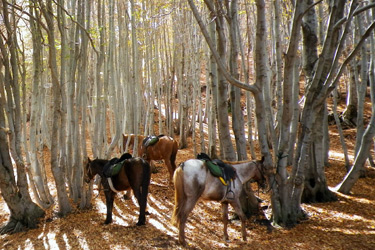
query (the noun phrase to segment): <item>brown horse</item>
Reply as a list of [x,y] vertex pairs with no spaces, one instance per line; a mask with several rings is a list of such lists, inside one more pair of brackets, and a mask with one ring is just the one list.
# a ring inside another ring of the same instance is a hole
[[[123,150],[125,150],[127,145],[128,145],[128,148],[133,148],[136,139],[137,137],[138,142],[138,146],[137,151],[138,149],[138,155],[140,151],[142,146],[142,143],[146,136],[141,135],[129,134],[123,134]],[[128,141],[129,139],[129,143]]]
[[222,205],[224,229],[224,239],[228,240],[227,228],[228,220],[228,203],[234,208],[241,220],[243,241],[246,241],[246,217],[241,208],[239,197],[243,188],[243,184],[252,179],[256,180],[259,184],[263,184],[265,180],[262,170],[262,161],[253,161],[232,165],[236,171],[236,176],[231,185],[225,186],[218,178],[213,176],[202,160],[196,159],[191,159],[182,163],[176,170],[173,178],[175,189],[175,203],[172,218],[172,224],[178,227],[179,231],[179,242],[185,246],[185,225],[189,214],[193,209],[195,205],[200,198],[204,200],[211,200],[220,202]]
[[172,180],[174,172],[176,168],[176,157],[178,150],[178,142],[171,137],[163,135],[158,136],[158,140],[155,144],[147,146],[143,143],[141,147],[139,152],[141,157],[145,158],[149,163],[153,160],[163,160],[167,167],[170,175],[170,180]]
[[85,180],[88,184],[92,180],[96,174],[99,174],[101,178],[101,184],[103,185],[106,199],[107,213],[105,224],[108,224],[112,222],[112,213],[114,198],[117,191],[123,191],[132,189],[140,207],[138,221],[136,225],[144,225],[146,221],[145,216],[146,212],[148,189],[151,177],[150,166],[147,161],[139,157],[123,160],[123,165],[119,173],[111,178],[107,178],[104,174],[104,167],[110,161],[102,159],[96,159],[92,161],[89,158],[85,170],[86,173]]

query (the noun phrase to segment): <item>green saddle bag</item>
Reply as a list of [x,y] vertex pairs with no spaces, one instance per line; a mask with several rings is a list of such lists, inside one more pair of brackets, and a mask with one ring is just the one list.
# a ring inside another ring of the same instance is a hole
[[143,141],[143,145],[146,147],[151,146],[155,144],[159,141],[159,137],[157,136],[150,136],[146,137]]
[[206,161],[206,160],[204,161],[207,167],[213,176],[217,177],[221,177],[223,176],[222,169],[216,164],[211,161]]
[[112,177],[118,174],[119,174],[120,171],[123,165],[124,161],[120,161],[122,162],[119,162],[110,166],[105,172],[105,175],[108,179],[108,177]]

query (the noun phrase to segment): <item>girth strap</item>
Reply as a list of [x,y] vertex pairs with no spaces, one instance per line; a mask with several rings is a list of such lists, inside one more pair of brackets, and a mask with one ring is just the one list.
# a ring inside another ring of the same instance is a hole
[[119,191],[114,188],[113,183],[111,179],[112,178],[107,178],[108,183],[110,188],[113,192],[118,193]]
[[235,188],[235,184],[234,179],[232,179],[228,181],[228,183],[225,195],[224,196],[220,202],[222,202],[230,200],[234,200],[235,198],[235,194],[232,190],[231,188],[233,183],[233,188]]

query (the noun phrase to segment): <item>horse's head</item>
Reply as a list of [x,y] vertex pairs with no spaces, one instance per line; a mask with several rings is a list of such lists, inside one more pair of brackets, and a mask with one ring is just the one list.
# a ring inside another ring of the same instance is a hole
[[94,177],[96,174],[95,170],[94,172],[92,165],[93,163],[94,162],[89,159],[91,158],[88,158],[88,160],[84,169],[85,175],[85,181],[86,183],[90,183],[90,182]]
[[255,162],[257,171],[256,169],[255,176],[253,178],[258,184],[259,187],[263,189],[265,189],[267,186],[267,181],[266,176],[264,172],[263,165],[263,157],[261,161],[257,161]]

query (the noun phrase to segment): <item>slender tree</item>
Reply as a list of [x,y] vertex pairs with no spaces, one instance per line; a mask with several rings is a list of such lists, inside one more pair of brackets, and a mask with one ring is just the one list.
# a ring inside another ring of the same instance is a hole
[[[0,72],[4,66],[4,75],[0,74],[0,141],[1,145],[0,154],[0,190],[10,210],[10,215],[8,223],[0,229],[0,234],[18,232],[26,228],[35,228],[39,219],[44,215],[44,211],[32,201],[29,193],[25,167],[21,153],[21,123],[19,119],[21,115],[20,90],[18,76],[18,70],[16,38],[16,32],[13,32],[16,26],[14,9],[10,7],[6,1],[2,1],[2,15],[6,29],[5,41],[0,35],[0,50],[2,58],[0,65]],[[11,157],[15,160],[16,164],[16,175],[12,163]],[[5,116],[6,112],[7,118]]]

